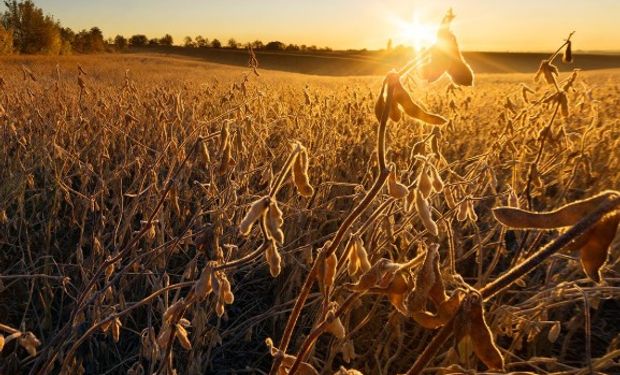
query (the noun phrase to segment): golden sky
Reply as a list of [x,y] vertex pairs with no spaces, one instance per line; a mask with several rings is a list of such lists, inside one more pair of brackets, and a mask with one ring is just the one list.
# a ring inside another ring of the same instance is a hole
[[395,43],[428,43],[428,36],[448,8],[452,7],[457,17],[452,26],[464,50],[507,51],[552,51],[572,29],[577,31],[573,39],[575,50],[620,50],[620,33],[619,28],[620,0],[425,0],[177,0],[173,1],[153,0],[100,0],[96,1],[70,0],[35,0],[36,4],[76,31],[98,25],[107,37],[143,33],[150,37],[159,37],[169,32],[179,44],[185,36],[201,35],[209,39],[217,38],[224,42],[233,36],[238,42],[278,40],[287,43],[327,46],[337,49],[358,48],[376,49],[385,47],[387,40],[392,38]]

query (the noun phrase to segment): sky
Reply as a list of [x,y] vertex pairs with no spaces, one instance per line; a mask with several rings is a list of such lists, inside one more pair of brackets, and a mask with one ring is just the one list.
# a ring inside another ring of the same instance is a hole
[[149,37],[160,37],[169,32],[178,44],[187,36],[201,35],[209,39],[217,38],[224,43],[231,37],[242,43],[258,39],[264,42],[276,40],[286,43],[326,46],[336,49],[379,49],[385,47],[388,39],[393,39],[394,45],[405,44],[423,47],[432,42],[432,33],[448,8],[452,8],[456,16],[452,27],[463,50],[492,51],[552,51],[574,29],[573,46],[575,50],[601,51],[620,50],[620,0],[338,0],[78,0],[33,0],[37,5],[75,31],[96,26],[102,29],[106,37],[113,37],[118,34],[128,37],[141,32]]

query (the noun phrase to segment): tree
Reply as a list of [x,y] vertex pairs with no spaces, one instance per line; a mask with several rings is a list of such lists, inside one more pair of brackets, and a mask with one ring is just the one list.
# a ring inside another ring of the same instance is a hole
[[54,20],[52,16],[44,14],[42,9],[35,6],[31,0],[20,1],[14,0],[4,2],[7,9],[0,17],[4,29],[10,31],[12,34],[14,48],[19,52],[24,53],[36,53],[57,54],[61,52],[62,42],[59,24]]
[[133,35],[129,40],[129,46],[132,47],[143,47],[147,45],[148,41],[147,37],[145,35],[141,34],[136,34],[138,35]]
[[114,45],[117,50],[122,50],[126,49],[128,45],[128,41],[127,40],[124,36],[120,35],[117,35],[114,39]]
[[222,48],[222,46],[221,42],[217,39],[213,39],[211,42],[211,47],[214,48]]
[[285,49],[285,44],[281,42],[277,41],[273,41],[266,44],[268,45],[265,46],[265,50],[280,51]]
[[286,48],[286,51],[300,51],[300,47],[297,45],[293,44],[289,44]]
[[163,46],[172,46],[173,44],[173,37],[169,34],[167,34],[159,40],[159,44]]
[[252,44],[252,48],[256,50],[259,50],[264,48],[264,46],[263,42],[259,40],[255,40],[255,41],[250,44]]
[[186,36],[184,39],[184,47],[188,48],[192,48],[196,47],[196,45],[193,40],[190,36]]
[[152,47],[153,46],[158,46],[159,44],[159,39],[157,38],[153,38],[149,39],[149,40],[147,45]]
[[7,30],[0,24],[0,55],[4,55],[11,54],[13,51],[13,36],[12,32]]
[[105,51],[105,42],[101,30],[96,27],[92,27],[89,31],[83,30],[74,36],[72,44],[73,49],[78,52],[83,53],[99,53]]
[[73,45],[75,41],[76,34],[71,28],[65,27],[67,28],[60,28],[61,43],[62,43],[61,51],[60,53],[64,55],[70,54],[73,50]]
[[233,49],[237,49],[239,45],[237,41],[233,38],[230,38],[227,44],[229,48]]
[[195,43],[197,47],[202,48],[208,47],[209,44],[208,39],[207,39],[200,35],[199,35],[195,37]]
[[93,53],[103,52],[105,48],[105,44],[102,31],[97,27],[92,27],[88,33],[88,46],[89,52]]

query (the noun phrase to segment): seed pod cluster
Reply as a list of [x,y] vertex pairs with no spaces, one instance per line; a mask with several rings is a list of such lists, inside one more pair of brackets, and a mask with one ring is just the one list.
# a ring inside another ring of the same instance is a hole
[[202,301],[213,291],[212,278],[213,270],[211,266],[207,264],[203,269],[199,278],[195,285],[194,291],[196,297],[198,301]]
[[[433,244],[428,247],[425,255],[423,263],[416,276],[415,284],[415,288],[408,297],[406,315],[410,315],[417,323],[426,328],[431,329],[435,329],[444,325],[454,316],[460,305],[462,298],[462,293],[458,291],[454,292],[452,296],[448,297],[444,289],[443,278],[440,269],[440,261],[437,244]],[[436,315],[426,310],[426,305],[429,300],[433,303],[437,312]]]
[[338,259],[334,251],[332,254],[325,258],[324,265],[323,284],[325,288],[329,288],[334,285],[338,263]]
[[[191,326],[190,322],[182,316],[184,311],[187,307],[185,300],[181,298],[167,309],[163,314],[162,327],[158,336],[155,342],[160,351],[165,349],[170,341],[171,340],[176,339],[183,348],[187,350],[191,350],[192,346],[188,336],[187,328]],[[143,332],[142,338],[143,346],[151,346],[149,339],[150,335],[154,336],[154,332]]]
[[239,225],[240,233],[247,236],[250,232],[254,223],[261,219],[266,237],[264,240],[268,242],[265,246],[265,258],[270,270],[270,274],[274,277],[278,276],[281,271],[281,258],[277,246],[284,243],[284,232],[282,231],[283,219],[283,214],[276,201],[268,196],[265,196],[254,202]]
[[360,236],[355,236],[349,241],[348,256],[348,272],[350,276],[354,276],[360,274],[366,273],[371,267],[367,252],[364,246],[364,243]]
[[334,316],[339,306],[336,302],[331,302],[325,320],[327,321],[326,332],[330,333],[335,337],[339,339],[344,339],[346,336],[346,330],[340,318],[341,317]]
[[562,59],[564,63],[571,63],[573,62],[572,47],[572,43],[569,39],[566,43],[566,47],[563,55],[563,59]]
[[231,289],[231,285],[226,276],[222,271],[216,271],[214,274],[216,279],[219,283],[215,284],[212,279],[212,284],[218,285],[217,290],[214,286],[214,291],[217,295],[218,299],[216,303],[216,312],[220,318],[223,314],[223,306],[226,304],[232,304],[234,301],[234,296]]
[[482,298],[479,293],[472,291],[465,297],[455,319],[455,336],[457,343],[469,336],[473,345],[473,350],[476,355],[489,369],[496,370],[504,370],[504,358],[494,342],[493,335],[484,317],[484,309],[482,303]]
[[433,189],[436,193],[441,193],[439,192],[443,191],[444,185],[443,181],[439,173],[439,172],[435,166],[431,164],[429,164],[430,176]]
[[433,189],[433,185],[430,176],[427,174],[426,166],[421,169],[420,174],[418,178],[418,187],[417,185],[418,190],[423,198],[426,199],[429,197]]
[[412,289],[413,282],[408,272],[406,271],[401,271],[396,273],[385,291],[391,304],[393,305],[395,309],[405,315],[409,315],[406,304],[406,300]]
[[270,206],[271,202],[271,198],[267,196],[259,199],[252,203],[248,211],[240,223],[239,226],[240,233],[245,236],[249,235],[254,224],[266,214]]
[[27,351],[29,355],[33,357],[37,355],[37,349],[41,343],[35,335],[31,332],[24,332],[26,333],[21,333],[17,339],[18,344]]
[[[279,348],[275,347],[271,338],[267,338],[265,342],[272,357],[277,358],[282,358],[281,364],[277,370],[277,375],[288,375],[290,369],[293,365],[296,360],[296,357],[282,352]],[[298,375],[319,375],[319,372],[310,364],[302,361],[296,373]]]
[[206,166],[210,165],[211,161],[210,154],[208,148],[206,138],[205,140],[204,138],[200,140],[200,155],[202,163]]
[[[443,286],[443,281],[441,279],[441,274],[436,272],[435,263],[439,264],[439,254],[438,249],[439,245],[435,244],[431,244],[426,250],[423,263],[417,273],[415,281],[415,288],[413,296],[409,301],[409,309],[412,311],[417,311],[424,310],[426,306],[426,302],[429,297],[429,293],[436,283],[441,283]],[[438,290],[439,286],[434,288]]]
[[186,327],[190,327],[190,323],[187,319],[183,318],[178,322],[180,323],[175,324],[175,337],[179,343],[184,349],[188,350],[192,349],[191,341],[189,340],[188,333]]
[[282,260],[277,248],[277,245],[273,239],[272,239],[265,250],[265,259],[269,266],[271,276],[276,277],[280,274],[281,270],[281,260]]
[[294,161],[292,171],[293,180],[296,187],[300,195],[304,197],[311,197],[314,193],[314,189],[311,185],[309,181],[308,172],[308,154],[306,148],[298,144],[300,150]]
[[333,374],[336,375],[365,375],[359,371],[355,369],[347,369],[341,366],[339,370]]
[[544,77],[545,82],[549,84],[553,84],[556,82],[556,78],[559,74],[558,68],[548,60],[543,60],[539,66],[539,68],[534,79],[537,83],[541,76]]
[[220,143],[219,147],[220,157],[220,164],[219,171],[220,175],[224,175],[232,169],[236,165],[236,161],[232,155],[232,150],[229,133],[230,134],[228,122],[225,122],[222,127],[220,135]]
[[479,219],[475,211],[473,203],[471,196],[466,196],[459,204],[457,208],[457,219],[460,223],[468,219],[475,223]]
[[[419,103],[415,102],[402,85],[398,72],[390,72],[386,77],[385,83],[375,104],[375,116],[379,122],[385,109],[388,111],[389,117],[392,121],[397,122],[401,119],[401,109],[409,116],[413,118],[430,124],[439,125],[445,124],[448,121],[444,117],[430,112]],[[386,87],[393,92],[389,108],[386,108],[386,98],[383,97],[387,94]]]
[[277,244],[284,244],[284,234],[282,230],[283,221],[283,214],[278,205],[277,201],[270,199],[267,212],[264,216],[266,223],[266,227],[268,231],[269,236],[274,239]]
[[430,206],[428,202],[424,197],[420,189],[419,188],[415,190],[415,206],[417,211],[424,226],[428,232],[435,236],[439,236],[438,226],[432,218],[431,210]]
[[349,285],[349,289],[358,292],[377,291],[384,291],[390,284],[401,267],[398,263],[395,263],[390,260],[385,258],[381,258],[371,266],[369,270],[361,276],[357,283]]
[[398,181],[397,181],[395,171],[390,171],[388,178],[388,194],[396,199],[403,199],[408,195],[409,191],[407,187]]
[[450,25],[454,17],[451,8],[442,21],[437,33],[437,42],[431,48],[431,56],[430,61],[421,68],[421,76],[429,82],[433,82],[439,79],[445,72],[449,75],[454,84],[462,86],[473,86],[474,75],[472,70],[463,57],[460,50],[455,36],[450,29]]

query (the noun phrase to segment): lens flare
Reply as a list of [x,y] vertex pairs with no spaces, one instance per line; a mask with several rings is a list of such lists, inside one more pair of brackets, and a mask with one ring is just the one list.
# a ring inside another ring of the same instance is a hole
[[437,26],[432,24],[421,22],[418,16],[414,15],[411,20],[396,19],[395,21],[398,29],[398,35],[397,42],[413,47],[417,51],[429,47],[435,43],[436,39]]

